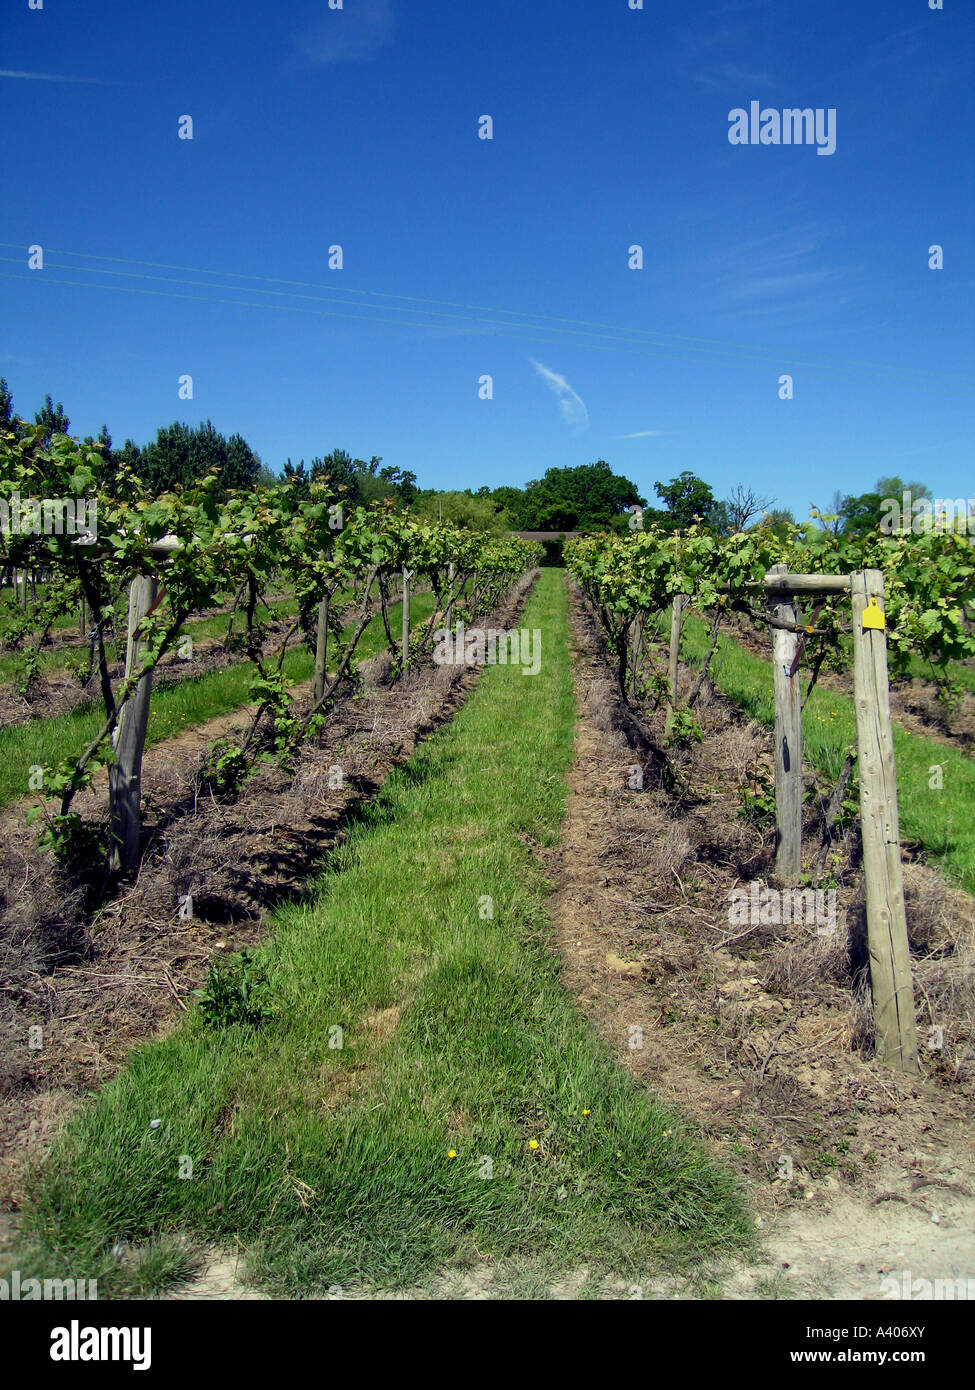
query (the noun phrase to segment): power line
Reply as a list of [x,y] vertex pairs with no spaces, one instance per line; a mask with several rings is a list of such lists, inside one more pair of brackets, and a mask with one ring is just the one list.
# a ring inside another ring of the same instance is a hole
[[[786,359],[793,364],[836,370],[850,367],[871,371],[904,375],[907,369],[887,364],[835,358],[798,357],[781,348],[750,347],[724,340],[687,335],[667,334],[657,330],[624,327],[593,321],[452,301],[251,274],[101,255],[50,248],[48,254],[75,257],[79,259],[107,261],[111,264],[146,266],[152,269],[177,270],[196,275],[215,275],[233,279],[256,281],[260,284],[295,286],[300,289],[317,289],[328,295],[346,294],[372,298],[400,300],[411,305],[436,305],[443,309],[458,309],[480,313],[520,316],[522,320],[541,320],[510,325],[526,331],[556,331],[543,326],[547,323],[565,325],[564,331],[578,337],[600,337],[627,343],[633,338],[649,338],[664,344],[702,344],[690,350],[703,354],[722,355],[761,354],[780,363]],[[110,272],[95,267],[69,266],[64,268],[90,273],[115,274],[136,276],[140,272]],[[960,373],[940,372],[939,378],[971,384],[971,378]],[[464,315],[444,314],[432,309],[413,309],[430,316],[464,319]],[[266,290],[248,286],[251,293],[287,295],[291,292]],[[195,284],[199,282],[143,275],[139,278],[160,279],[174,283]],[[0,242],[0,247],[23,251],[21,244]],[[201,288],[234,289],[232,286],[202,284]],[[387,311],[408,312],[386,304]],[[585,330],[609,330],[593,334]],[[15,263],[17,258],[0,257]],[[312,299],[316,296],[290,296]]]
[[[58,279],[34,274],[20,275],[0,271],[0,278],[57,286],[62,286],[176,299],[203,304],[217,304],[266,310],[273,309],[315,316],[350,318],[391,326],[437,330],[440,325],[423,322],[384,319],[373,313],[354,313],[347,309],[324,310],[278,303],[245,301],[207,295],[193,295],[147,289],[136,286],[107,285]],[[679,350],[661,346],[655,349],[627,342],[613,343],[588,342],[586,346],[595,351],[607,351],[693,362],[699,365],[709,360],[701,355],[707,350]],[[512,324],[493,328],[484,335],[490,337],[503,337],[523,342],[531,340],[531,334],[559,331],[541,326]],[[765,368],[768,364],[755,361],[742,361],[727,357],[721,365],[750,369]],[[817,364],[813,370],[846,372],[846,367]],[[908,384],[914,389],[922,389],[928,382],[915,380]]]

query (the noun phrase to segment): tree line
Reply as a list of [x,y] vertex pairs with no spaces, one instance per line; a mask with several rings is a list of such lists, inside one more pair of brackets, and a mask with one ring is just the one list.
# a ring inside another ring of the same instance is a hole
[[[408,504],[417,491],[415,474],[386,466],[375,456],[367,463],[339,449],[296,465],[288,458],[280,475],[274,472],[238,432],[226,437],[209,419],[195,426],[177,420],[158,429],[155,439],[139,447],[130,437],[117,449],[105,424],[96,438],[88,434],[81,442],[86,446],[99,445],[106,463],[102,476],[109,491],[124,471],[139,479],[155,495],[198,484],[214,467],[220,471],[219,501],[233,491],[246,492],[273,485],[282,477],[295,480],[297,497],[307,499],[312,483],[329,480],[353,506],[391,497]],[[61,402],[55,403],[49,393],[32,421],[43,428],[43,443],[46,448],[56,435],[70,435],[70,420]],[[23,437],[26,422],[14,413],[12,394],[5,379],[0,378],[0,432],[10,432],[17,438]]]
[[[293,480],[299,497],[307,497],[312,483],[328,481],[353,506],[389,499],[425,520],[439,519],[496,535],[512,531],[593,532],[603,530],[622,533],[631,528],[634,508],[640,511],[644,525],[678,531],[703,523],[720,535],[734,535],[758,524],[780,529],[796,523],[792,513],[747,486],[739,485],[724,499],[717,498],[709,484],[690,470],[654,483],[655,502],[652,506],[632,480],[615,472],[604,459],[578,466],[554,467],[522,487],[507,485],[462,490],[420,489],[415,472],[388,465],[374,455],[367,463],[340,449],[294,464],[289,457],[276,474],[238,432],[226,437],[208,420],[196,426],[177,421],[158,429],[155,439],[139,447],[130,437],[117,449],[105,424],[97,437],[85,436],[84,445],[99,444],[106,460],[106,485],[126,470],[157,494],[199,483],[213,468],[219,468],[221,495],[272,486],[280,478]],[[848,539],[864,536],[879,526],[884,498],[899,498],[906,489],[917,499],[933,496],[926,484],[881,476],[873,491],[857,495],[835,494],[826,510],[811,509],[820,526]],[[57,434],[69,434],[71,424],[62,404],[48,394],[33,421],[43,428],[46,445]],[[0,377],[0,430],[17,434],[24,426],[15,414],[7,381]]]

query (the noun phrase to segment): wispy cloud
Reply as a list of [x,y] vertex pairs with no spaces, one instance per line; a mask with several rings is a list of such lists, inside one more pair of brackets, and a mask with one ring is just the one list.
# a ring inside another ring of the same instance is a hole
[[818,270],[779,274],[744,276],[733,284],[726,286],[726,294],[731,301],[786,297],[817,289],[829,283],[836,283],[841,277],[840,272],[831,266]]
[[817,316],[827,309],[834,313],[841,299],[846,302],[849,280],[847,271],[831,259],[829,230],[814,224],[782,225],[774,231],[725,248],[710,258],[703,270],[703,283],[717,311],[725,310],[736,314],[801,315]]
[[644,430],[635,432],[613,436],[611,437],[616,440],[625,440],[661,436],[668,432],[657,430]]
[[0,78],[15,79],[21,79],[52,82],[97,85],[126,85],[114,80],[83,76],[62,75],[14,70],[0,70]]
[[394,0],[353,0],[348,9],[328,10],[298,39],[299,50],[307,61],[317,66],[347,61],[365,61],[375,56],[390,42],[395,26]]
[[767,31],[767,5],[761,0],[735,0],[735,3],[720,4],[695,14],[692,22],[675,26],[672,49],[675,66],[684,77],[702,86],[714,89],[734,90],[744,88],[754,91],[774,84],[775,76],[767,59],[772,56],[772,46]]
[[553,371],[531,357],[531,365],[557,398],[560,410],[565,421],[577,434],[585,431],[589,425],[589,415],[586,405],[576,391],[570,386],[565,377]]
[[714,63],[709,69],[699,69],[693,73],[693,79],[701,85],[721,89],[743,89],[754,91],[766,88],[773,82],[768,71],[729,61]]

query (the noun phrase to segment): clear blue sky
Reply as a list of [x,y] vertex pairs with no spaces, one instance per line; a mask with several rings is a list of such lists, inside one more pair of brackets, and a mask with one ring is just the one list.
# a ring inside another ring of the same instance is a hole
[[[941,496],[974,496],[975,11],[969,1],[886,0],[865,5],[833,0],[686,5],[647,0],[641,12],[622,0],[359,0],[202,4],[197,0],[45,0],[41,11],[7,0],[0,21],[4,194],[0,223],[0,364],[21,413],[32,414],[48,390],[68,409],[73,430],[146,440],[174,417],[240,431],[272,467],[339,447],[414,471],[426,487],[521,484],[552,466],[606,459],[652,497],[652,482],[691,468],[721,495],[743,481],[805,516],[811,503],[870,488],[880,473],[922,478]],[[836,153],[821,156],[814,145],[731,145],[728,113],[755,100],[769,108],[836,108]],[[28,245],[45,246],[45,270],[27,270]],[[944,246],[944,270],[928,269],[928,245]],[[194,400],[177,399],[180,374],[193,375]],[[494,400],[477,399],[478,377],[493,376]],[[494,140],[478,140],[478,117],[493,116]],[[644,246],[645,269],[628,269],[630,245]],[[194,140],[177,138],[179,116],[193,116]],[[794,376],[794,400],[778,399],[782,373]],[[342,244],[344,269],[328,269],[330,244]]]

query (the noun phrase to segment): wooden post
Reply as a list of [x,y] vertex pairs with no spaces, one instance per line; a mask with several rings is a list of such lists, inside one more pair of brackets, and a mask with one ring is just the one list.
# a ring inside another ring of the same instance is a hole
[[672,618],[669,655],[668,698],[666,709],[666,718],[668,725],[673,717],[677,703],[679,654],[683,612],[686,599],[683,594],[674,595],[672,603]]
[[404,565],[402,573],[403,594],[402,599],[402,635],[401,640],[402,654],[401,659],[402,673],[405,677],[409,655],[410,611],[410,588],[409,583],[410,573]]
[[[133,870],[139,863],[141,818],[141,766],[149,715],[152,679],[151,671],[141,678],[131,698],[123,709],[113,739],[117,761],[109,768],[110,812],[109,868],[112,872]],[[136,636],[136,630],[158,595],[158,582],[155,577],[136,576],[129,585],[128,634],[125,670],[126,678],[140,666],[144,645]]]
[[[775,771],[776,843],[775,876],[781,883],[792,886],[799,882],[802,860],[802,802],[803,796],[802,763],[801,688],[798,671],[790,676],[797,648],[797,636],[794,631],[772,627],[772,653],[775,711]],[[791,598],[784,595],[771,604],[771,615],[775,621],[796,625],[796,611]],[[771,576],[787,574],[787,566],[783,564],[772,567]]]
[[79,610],[79,635],[83,638],[87,635],[87,605],[85,596],[83,594],[80,599]]
[[638,612],[633,620],[632,626],[633,632],[631,647],[631,682],[632,688],[635,694],[640,657],[642,650],[644,616],[643,612]]
[[917,1072],[918,1064],[914,999],[902,875],[894,750],[890,719],[883,573],[878,570],[863,570],[852,575],[854,670],[854,693],[857,727],[858,769],[869,953],[877,1058],[905,1072]]
[[[448,592],[451,592],[456,576],[456,568],[455,564],[452,560],[448,565]],[[451,598],[446,611],[445,620],[445,625],[448,630],[452,630],[453,624],[453,602]]]
[[314,700],[316,704],[323,698],[325,689],[326,666],[328,631],[329,600],[327,595],[318,605],[314,682]]

